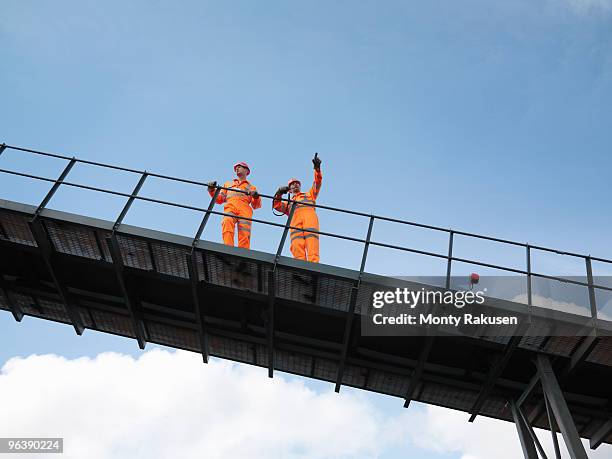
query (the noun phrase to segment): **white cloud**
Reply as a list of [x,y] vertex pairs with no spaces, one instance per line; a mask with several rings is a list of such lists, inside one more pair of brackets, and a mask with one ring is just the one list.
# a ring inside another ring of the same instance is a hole
[[[376,457],[400,449],[399,458],[421,450],[457,454],[463,459],[514,458],[521,454],[513,424],[480,417],[473,425],[467,422],[468,414],[436,407],[413,404],[409,410],[383,410],[375,405],[376,397],[354,390],[345,390],[338,396],[332,389],[316,392],[305,386],[301,379],[276,376],[270,381],[265,370],[214,359],[209,365],[203,365],[198,354],[152,350],[137,358],[113,353],[103,353],[94,358],[67,359],[54,355],[37,355],[9,360],[0,371],[0,436],[65,437],[65,458],[116,459],[145,457],[149,459],[172,457],[186,458],[304,458]],[[612,449],[606,445],[601,450],[609,455]]]
[[136,359],[113,353],[100,354],[95,358],[67,359],[53,355],[33,356],[8,360],[0,375],[1,436],[65,437],[65,458],[127,458],[138,457],[157,458],[178,457],[182,458],[221,457],[259,458],[286,457],[292,458],[375,457],[389,444],[405,441],[407,425],[399,420],[409,414],[399,408],[397,417],[387,419],[363,396],[354,392],[337,395],[331,390],[321,393],[314,392],[296,378],[289,380],[279,376],[270,380],[262,369],[216,360],[204,366],[197,354],[153,350]]

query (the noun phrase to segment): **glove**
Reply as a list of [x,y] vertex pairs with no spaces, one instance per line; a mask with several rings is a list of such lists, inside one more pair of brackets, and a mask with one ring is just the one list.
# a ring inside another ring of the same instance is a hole
[[279,187],[275,194],[278,195],[282,195],[288,192],[289,191],[289,187],[285,186],[281,186],[283,187]]
[[249,192],[250,196],[254,198],[252,199],[256,199],[259,198],[259,194],[256,190],[254,191]]
[[318,153],[315,153],[314,157],[312,160],[314,167],[315,170],[320,170],[320,166],[322,161],[318,158]]
[[215,181],[211,181],[207,183],[208,189],[210,191],[214,191],[217,185],[217,182]]

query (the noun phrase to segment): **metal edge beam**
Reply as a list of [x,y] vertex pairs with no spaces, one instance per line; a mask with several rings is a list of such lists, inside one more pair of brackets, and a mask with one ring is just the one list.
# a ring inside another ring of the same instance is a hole
[[523,336],[513,336],[508,343],[503,353],[492,367],[487,378],[480,391],[477,398],[470,411],[471,415],[468,422],[473,422],[477,416],[485,401],[494,386],[496,381],[500,377],[521,340]]
[[197,267],[196,257],[198,252],[192,252],[187,255],[187,259],[188,273],[191,285],[191,289],[198,331],[201,347],[201,352],[204,363],[208,363],[209,357],[209,348],[208,337],[206,331],[206,327],[204,320],[203,304],[200,292],[200,284]]
[[122,259],[119,244],[115,234],[113,234],[106,239],[112,258],[117,280],[124,297],[124,301],[129,313],[140,349],[144,349],[146,344],[146,331],[142,321],[137,315],[134,293],[129,290],[125,273],[125,268]]
[[539,353],[535,360],[544,393],[548,400],[556,422],[560,429],[563,436],[566,447],[572,459],[587,459],[587,455],[568,407],[548,357]]
[[49,238],[47,232],[40,219],[33,219],[29,221],[29,225],[39,249],[39,253],[42,257],[49,273],[66,311],[77,334],[81,336],[85,328],[79,313],[73,306],[70,295],[66,286],[62,284],[56,270],[55,262],[53,262],[52,255],[55,251]]
[[612,419],[607,420],[609,421],[604,422],[601,426],[593,435],[590,440],[590,448],[594,450],[598,448],[604,441],[609,434],[612,433]]

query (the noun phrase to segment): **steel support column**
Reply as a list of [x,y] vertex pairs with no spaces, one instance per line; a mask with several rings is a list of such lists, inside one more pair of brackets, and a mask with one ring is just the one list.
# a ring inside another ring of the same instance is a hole
[[561,455],[559,445],[557,433],[557,426],[554,417],[550,408],[550,404],[545,394],[544,398],[549,426],[551,433],[555,454],[556,459],[561,459]]
[[267,319],[268,363],[268,377],[273,378],[275,355],[275,304],[276,296],[275,275],[276,267],[280,258],[291,224],[296,207],[294,203],[290,208],[290,210],[274,260],[272,268],[267,272],[268,282],[268,302]]
[[513,419],[517,430],[523,453],[525,459],[538,459],[538,457],[534,443],[527,426],[519,412],[520,409],[513,400],[510,404]]
[[53,258],[54,249],[45,229],[40,219],[34,218],[29,223],[30,228],[45,264],[63,304],[67,314],[77,334],[81,336],[85,328],[79,313],[74,306],[67,288],[61,281],[57,273],[56,267]]
[[341,385],[351,339],[354,317],[354,313],[355,309],[362,277],[365,269],[370,242],[375,218],[372,215],[369,220],[368,230],[367,233],[358,278],[351,290],[349,305],[347,315],[343,337],[342,351],[341,351],[335,386],[335,392],[339,393]]
[[421,351],[418,363],[410,377],[410,381],[405,397],[404,407],[408,408],[412,399],[413,399],[417,386],[421,379],[425,364],[429,356],[435,337],[433,336],[425,336],[425,342]]
[[[413,399],[418,385],[421,379],[425,364],[427,361],[436,337],[431,335],[431,330],[428,329],[424,344],[419,357],[419,360],[411,376],[408,388],[405,397],[404,407],[408,408],[412,399]],[[451,230],[449,233],[449,242],[447,260],[447,270],[445,288],[448,290],[451,286],[451,274],[453,251],[454,236],[455,232]]]
[[116,275],[117,280],[124,298],[124,302],[128,310],[140,349],[144,349],[147,341],[146,337],[147,335],[146,330],[137,310],[138,301],[135,294],[129,286],[128,281],[126,277],[125,270],[118,241],[115,234],[112,234],[107,240]]
[[540,354],[536,357],[536,364],[542,385],[543,390],[549,402],[552,411],[563,436],[566,447],[572,459],[587,459],[586,453],[560,387],[549,360],[547,356]]
[[470,411],[471,415],[468,421],[473,423],[486,399],[495,385],[496,382],[503,372],[511,358],[514,351],[517,347],[523,336],[513,336],[506,346],[503,353],[492,367],[487,378],[480,391],[477,398]]
[[187,263],[193,301],[196,318],[196,322],[201,346],[201,352],[204,363],[208,363],[209,355],[209,348],[207,332],[202,309],[202,298],[200,292],[200,284],[197,267],[196,259],[198,252],[192,252],[187,255]]
[[273,378],[275,355],[275,326],[274,321],[276,288],[275,287],[275,271],[270,269],[267,273],[268,279],[268,306],[267,323],[268,357],[268,374],[269,378]]

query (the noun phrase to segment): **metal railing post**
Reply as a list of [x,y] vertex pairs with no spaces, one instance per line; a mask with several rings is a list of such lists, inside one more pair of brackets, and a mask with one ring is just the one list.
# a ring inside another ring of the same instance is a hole
[[280,258],[287,236],[296,207],[294,202],[291,207],[283,233],[275,257],[274,261],[273,270],[275,269],[279,258]]
[[37,218],[42,210],[44,209],[59,187],[63,182],[68,174],[71,170],[77,161],[76,158],[73,157],[66,166],[52,187],[42,201],[34,213],[33,220]]
[[526,244],[526,258],[527,280],[527,293],[528,315],[529,313],[528,319],[528,323],[531,324],[532,316],[532,307],[533,303],[532,290],[532,285],[531,262],[531,248],[529,244]]
[[596,298],[594,286],[594,282],[593,278],[591,257],[587,256],[585,259],[587,275],[587,280],[589,295],[589,300],[592,318],[594,327],[597,328],[597,322],[598,314],[596,302]]
[[368,229],[361,262],[358,282],[360,282],[362,276],[365,269],[366,261],[370,244],[373,227],[374,222],[375,218],[374,216],[370,216]]
[[200,239],[201,236],[210,217],[213,208],[220,193],[221,188],[216,188],[215,192],[210,202],[203,218],[197,231],[192,244],[192,252],[195,247]]
[[454,231],[450,229],[449,238],[449,245],[447,263],[447,268],[445,288],[448,289],[446,290],[450,289],[451,281],[451,268],[453,249]]
[[144,171],[125,205],[122,210],[119,216],[115,222],[113,226],[113,234],[118,229],[134,201],[149,174],[145,171]]

